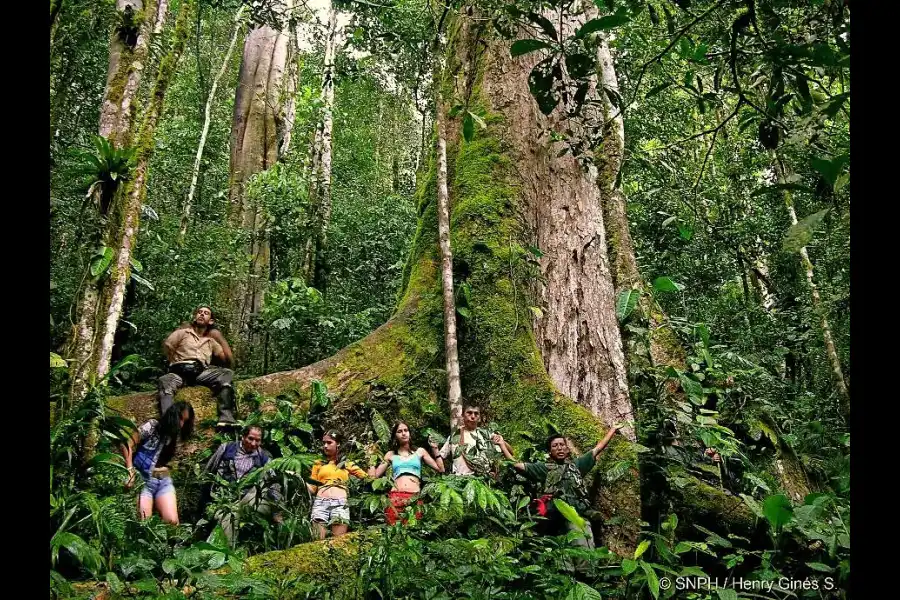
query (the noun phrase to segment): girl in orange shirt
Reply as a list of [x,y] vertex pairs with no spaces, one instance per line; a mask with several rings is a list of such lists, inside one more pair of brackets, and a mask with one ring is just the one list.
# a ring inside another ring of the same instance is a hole
[[347,485],[351,475],[364,480],[367,476],[366,472],[352,462],[344,460],[339,450],[344,437],[334,430],[328,430],[322,439],[326,461],[317,460],[313,466],[311,477],[318,485],[307,484],[308,489],[315,497],[312,507],[311,517],[318,539],[326,538],[326,527],[330,525],[333,536],[337,537],[347,533],[350,515],[347,499],[348,493]]

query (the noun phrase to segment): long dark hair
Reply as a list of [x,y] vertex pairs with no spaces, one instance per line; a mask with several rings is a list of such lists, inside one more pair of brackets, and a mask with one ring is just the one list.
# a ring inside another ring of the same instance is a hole
[[334,459],[336,464],[341,462],[343,459],[343,453],[341,449],[344,443],[345,439],[343,434],[338,431],[334,429],[330,429],[325,431],[322,437],[331,437],[336,443],[337,447],[337,451]]
[[[161,418],[159,426],[160,437],[165,445],[157,463],[164,466],[174,454],[179,439],[183,441],[191,437],[194,429],[195,415],[192,404],[186,401],[179,401],[170,406]],[[179,423],[180,417],[185,411],[189,414],[183,425]]]
[[395,452],[399,450],[399,443],[396,437],[396,435],[400,425],[406,425],[410,433],[410,440],[409,442],[410,450],[413,451],[412,431],[408,424],[404,421],[401,420],[396,422],[392,428],[390,434],[390,445],[391,449]]

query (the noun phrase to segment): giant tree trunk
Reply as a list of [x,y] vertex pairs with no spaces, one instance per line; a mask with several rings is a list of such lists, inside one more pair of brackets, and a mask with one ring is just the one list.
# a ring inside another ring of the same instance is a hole
[[270,267],[269,240],[266,232],[267,218],[264,208],[247,195],[247,183],[252,176],[273,166],[278,158],[279,131],[284,127],[283,79],[288,55],[289,35],[263,24],[251,30],[245,41],[238,85],[236,93],[231,141],[229,208],[229,221],[247,236],[245,250],[246,260],[239,263],[238,271],[224,294],[223,305],[237,361],[248,356],[255,339],[251,322],[261,309],[265,284],[268,279]]
[[[137,94],[146,64],[150,43],[161,23],[166,19],[167,1],[117,0],[116,7],[119,14],[119,23],[111,36],[107,82],[101,105],[99,135],[108,138],[116,148],[131,146],[137,114]],[[102,378],[107,372],[99,368],[102,341],[108,336],[104,328],[107,312],[100,307],[103,278],[93,278],[86,274],[76,310],[76,324],[69,342],[70,374],[70,403],[77,403],[84,397],[92,380]],[[99,203],[99,214],[95,215],[93,242],[109,248],[115,248],[111,234],[119,224],[114,220],[106,224],[113,203],[105,201]],[[105,197],[111,198],[116,194],[110,190]]]

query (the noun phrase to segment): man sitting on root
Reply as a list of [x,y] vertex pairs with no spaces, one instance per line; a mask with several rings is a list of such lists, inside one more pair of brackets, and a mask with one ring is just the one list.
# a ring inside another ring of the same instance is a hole
[[196,310],[193,320],[189,325],[178,328],[166,338],[163,345],[169,364],[168,373],[158,379],[158,398],[160,414],[164,413],[173,404],[176,391],[183,386],[201,385],[210,389],[217,398],[218,410],[218,427],[234,426],[235,394],[232,384],[233,370],[224,367],[210,366],[213,357],[228,367],[234,362],[231,349],[221,333],[215,326],[212,308],[202,305]]

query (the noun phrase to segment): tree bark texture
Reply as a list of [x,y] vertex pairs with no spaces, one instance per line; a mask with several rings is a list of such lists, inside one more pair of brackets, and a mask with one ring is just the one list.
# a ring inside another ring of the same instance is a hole
[[186,234],[190,218],[194,195],[196,191],[206,142],[211,122],[212,109],[219,83],[227,69],[241,29],[241,20],[245,7],[241,5],[234,17],[235,23],[234,31],[220,68],[213,80],[204,109],[204,120],[192,171],[192,176],[188,194],[185,201],[179,234],[179,241],[183,240]]
[[270,253],[267,232],[267,218],[264,208],[247,195],[247,184],[252,176],[273,166],[278,159],[278,135],[284,119],[282,93],[288,49],[289,35],[265,25],[256,27],[249,32],[245,41],[238,85],[236,93],[231,143],[229,206],[229,221],[247,236],[244,259],[240,261],[238,271],[224,294],[223,304],[237,360],[247,355],[253,342],[251,322],[261,309],[264,287],[269,275]]
[[[624,422],[628,424],[623,433],[634,440],[633,411],[629,395],[622,342],[615,313],[615,294],[608,256],[602,206],[604,199],[598,186],[596,169],[591,166],[585,168],[570,154],[556,156],[562,146],[549,142],[550,129],[562,130],[571,125],[562,106],[545,118],[528,90],[528,74],[541,57],[538,52],[516,59],[507,58],[501,50],[493,55],[496,76],[485,79],[485,91],[510,119],[509,137],[521,180],[521,192],[528,207],[526,215],[537,246],[542,251],[541,272],[546,281],[539,287],[540,303],[544,316],[535,320],[534,330],[544,363],[551,378],[562,393],[572,398],[609,424]],[[584,23],[586,15],[571,16],[562,26],[569,33]],[[560,21],[558,14],[547,15],[555,24]]]

